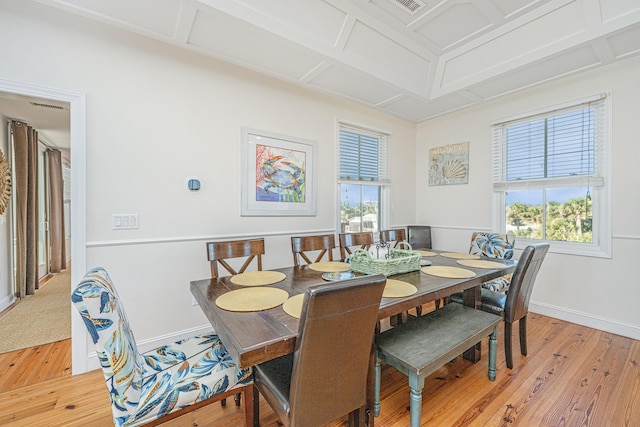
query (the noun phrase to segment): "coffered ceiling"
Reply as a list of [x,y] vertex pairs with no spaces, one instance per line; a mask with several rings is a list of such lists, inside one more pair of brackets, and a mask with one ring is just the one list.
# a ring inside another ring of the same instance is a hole
[[636,0],[110,0],[36,0],[41,3],[239,65],[312,89],[346,98],[415,122],[431,118],[563,76],[595,68],[640,53],[640,1]]

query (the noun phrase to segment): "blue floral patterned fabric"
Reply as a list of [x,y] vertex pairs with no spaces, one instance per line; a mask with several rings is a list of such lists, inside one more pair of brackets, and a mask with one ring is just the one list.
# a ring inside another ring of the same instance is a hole
[[123,307],[106,271],[99,267],[89,271],[83,280],[73,291],[71,298],[82,317],[94,344],[104,373],[112,406],[115,427],[137,426],[228,390],[247,384],[252,382],[252,369],[239,370],[217,335],[205,335],[193,337],[140,354]]
[[[512,259],[514,252],[515,236],[507,234],[490,233],[482,232],[474,232],[472,235],[469,253],[491,258],[504,259]],[[482,287],[496,292],[506,292],[510,284],[511,274],[482,283]]]

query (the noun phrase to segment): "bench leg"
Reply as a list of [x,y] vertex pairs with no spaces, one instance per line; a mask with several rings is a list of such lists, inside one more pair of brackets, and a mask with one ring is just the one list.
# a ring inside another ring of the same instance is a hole
[[498,330],[495,326],[494,329],[490,336],[489,341],[489,349],[488,366],[489,364],[488,372],[488,376],[491,381],[495,381],[496,375],[497,341]]
[[422,390],[424,386],[424,378],[419,377],[413,373],[409,373],[409,385],[411,389],[410,394],[410,427],[420,427],[420,423],[422,402]]
[[374,358],[374,416],[378,417],[380,413],[380,409],[381,405],[380,406],[381,378],[381,363],[376,351],[375,353]]

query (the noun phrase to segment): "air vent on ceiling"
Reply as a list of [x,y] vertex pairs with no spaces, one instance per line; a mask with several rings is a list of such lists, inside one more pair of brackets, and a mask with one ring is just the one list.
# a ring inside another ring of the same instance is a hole
[[411,14],[415,13],[421,8],[425,6],[423,2],[416,0],[391,0],[391,2],[402,8],[402,9]]
[[64,108],[61,106],[49,104],[40,103],[36,102],[30,102],[31,105],[38,107],[48,108],[55,109],[63,110]]

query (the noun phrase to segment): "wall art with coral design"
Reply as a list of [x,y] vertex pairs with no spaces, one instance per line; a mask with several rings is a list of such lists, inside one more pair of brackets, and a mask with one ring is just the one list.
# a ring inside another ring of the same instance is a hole
[[458,184],[467,184],[469,172],[469,142],[463,142],[461,143],[453,144],[429,149],[429,185],[432,186]]

